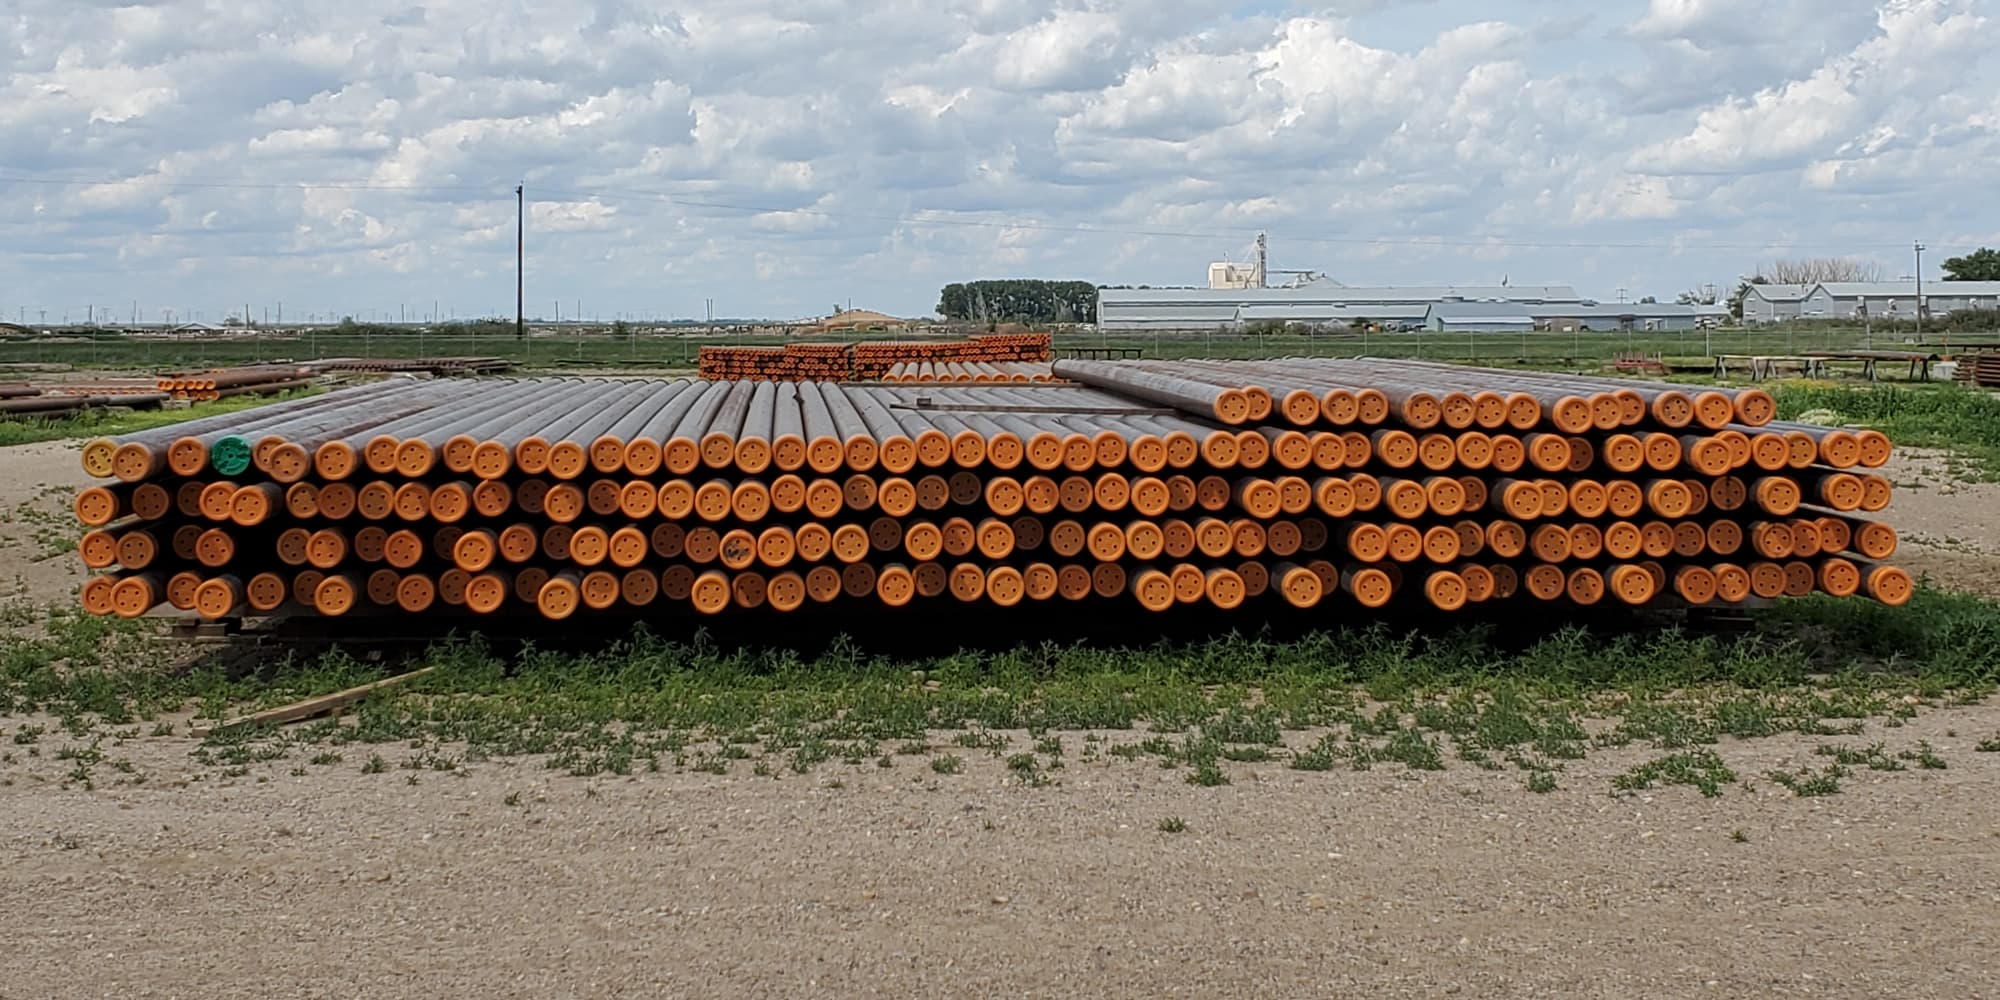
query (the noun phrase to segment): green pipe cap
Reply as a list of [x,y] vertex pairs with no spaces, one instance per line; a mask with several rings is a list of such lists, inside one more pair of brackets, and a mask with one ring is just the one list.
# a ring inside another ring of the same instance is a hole
[[250,467],[252,450],[250,444],[241,436],[231,435],[218,440],[210,447],[209,452],[212,467],[219,473],[226,476],[233,476],[241,474]]

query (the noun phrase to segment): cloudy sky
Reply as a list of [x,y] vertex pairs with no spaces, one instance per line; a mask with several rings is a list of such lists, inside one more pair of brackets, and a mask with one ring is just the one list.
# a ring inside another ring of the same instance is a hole
[[529,314],[678,316],[806,316],[845,302],[913,316],[930,310],[943,283],[986,277],[1043,277],[1137,284],[1199,284],[1210,260],[1246,257],[1255,231],[1269,230],[1275,267],[1319,269],[1346,283],[1565,282],[1606,300],[1727,282],[1773,256],[1850,254],[1878,259],[1889,276],[1911,273],[1913,238],[1933,247],[1925,262],[2000,239],[2000,153],[2000,0],[1253,0],[733,0],[679,9],[639,0],[379,2],[12,0],[0,31],[0,314],[81,318],[86,305],[218,319],[229,309],[309,314],[513,313],[514,184],[527,186]]

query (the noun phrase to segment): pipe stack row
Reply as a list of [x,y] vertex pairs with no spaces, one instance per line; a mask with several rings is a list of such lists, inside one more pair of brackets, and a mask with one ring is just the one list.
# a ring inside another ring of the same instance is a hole
[[253,394],[266,395],[306,388],[315,372],[310,365],[259,365],[166,375],[156,380],[156,391],[169,393],[173,398],[200,401],[210,401],[237,395]]
[[997,334],[944,342],[868,342],[853,344],[790,344],[779,347],[702,347],[699,352],[698,371],[702,378],[714,380],[738,379],[758,381],[870,381],[886,379],[900,368],[916,365],[961,365],[974,366],[1036,364],[1045,366],[1051,357],[1052,339],[1049,334]]
[[946,383],[964,382],[983,383],[1044,383],[1058,381],[1048,364],[1024,362],[940,362],[920,361],[897,363],[881,380],[888,382]]
[[1046,363],[1052,358],[1052,337],[1049,333],[983,334],[960,341],[919,343],[911,342],[876,342],[855,344],[853,355],[858,379],[879,379],[899,363],[925,362],[940,363],[998,363],[1013,362]]
[[122,407],[136,409],[157,409],[170,398],[168,393],[153,391],[127,391],[121,388],[94,387],[89,389],[72,389],[50,386],[32,388],[31,392],[0,396],[0,416],[48,417],[71,416],[87,410],[108,407]]
[[2000,353],[1988,352],[1979,352],[1960,356],[1956,373],[1957,380],[1964,385],[1982,388],[2000,388]]
[[1350,619],[1396,603],[1453,611],[1475,603],[1708,604],[1815,591],[1907,601],[1910,578],[1880,562],[1895,552],[1894,530],[1866,517],[1889,503],[1880,435],[1776,424],[1766,395],[1385,362],[1178,363],[1056,362],[1056,373],[1081,384],[846,385],[814,381],[552,379],[385,382],[85,445],[84,469],[107,482],[78,495],[88,611],[138,616],[163,605],[211,618],[264,614],[526,614],[561,620],[602,612],[774,614],[822,605],[861,609],[1080,602],[1121,614],[1186,606],[1313,608]]
[[512,361],[499,357],[454,357],[378,359],[351,358],[323,359],[311,363],[312,368],[319,372],[334,372],[423,373],[438,376],[467,376],[499,374],[510,371],[515,367]]
[[[1181,363],[1058,361],[1052,368],[1059,376],[1232,426],[1255,426],[1302,461],[1300,438],[1331,427],[1370,426],[1379,464],[1394,469],[1389,506],[1429,538],[1457,528],[1471,548],[1476,519],[1455,521],[1454,478],[1471,498],[1484,486],[1486,551],[1513,560],[1531,597],[1591,604],[1611,597],[1637,606],[1665,593],[1693,605],[1824,592],[1904,604],[1914,589],[1908,573],[1885,564],[1898,547],[1892,527],[1867,517],[1889,507],[1892,483],[1877,472],[1891,458],[1891,441],[1880,433],[1776,422],[1776,403],[1764,392],[1382,359],[1363,358]],[[1446,596],[1456,593],[1458,581],[1441,578]]]

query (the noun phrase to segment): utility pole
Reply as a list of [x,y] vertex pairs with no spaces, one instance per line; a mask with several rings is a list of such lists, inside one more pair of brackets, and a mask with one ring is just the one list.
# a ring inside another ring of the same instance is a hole
[[1916,338],[1918,343],[1922,344],[1924,307],[1922,288],[1922,254],[1927,246],[1922,242],[1917,240],[1914,244],[1916,260],[1916,271],[1914,276],[1916,288]]
[[527,184],[514,184],[514,340],[528,340],[528,324],[522,318],[522,299],[519,294],[522,289],[522,247],[528,235],[528,203],[523,193]]

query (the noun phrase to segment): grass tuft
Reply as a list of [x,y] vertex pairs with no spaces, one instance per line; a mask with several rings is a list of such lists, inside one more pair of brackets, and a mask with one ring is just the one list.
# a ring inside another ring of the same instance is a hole
[[1669,755],[1640,765],[1613,778],[1612,785],[1615,791],[1627,792],[1650,789],[1658,786],[1687,785],[1697,788],[1703,796],[1712,798],[1722,795],[1722,786],[1735,782],[1737,777],[1712,750],[1700,749]]

